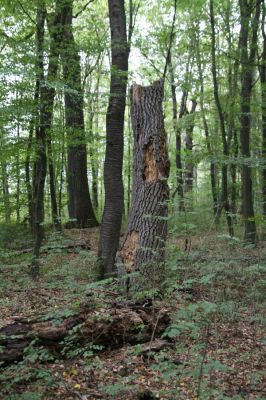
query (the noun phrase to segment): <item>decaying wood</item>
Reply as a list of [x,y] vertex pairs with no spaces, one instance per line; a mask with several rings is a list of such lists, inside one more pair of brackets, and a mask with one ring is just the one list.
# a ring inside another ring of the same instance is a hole
[[152,288],[158,286],[163,280],[164,275],[163,268],[165,242],[167,235],[167,203],[169,196],[167,181],[170,166],[167,149],[167,139],[164,127],[164,121],[162,105],[164,92],[164,80],[155,81],[151,86],[143,87],[139,85],[133,85],[131,89],[131,113],[134,138],[133,183],[132,192],[132,205],[130,211],[128,224],[125,235],[117,255],[117,264],[119,276],[123,273],[139,272],[138,277],[134,273],[134,278],[127,276],[130,284],[134,279],[134,287]]
[[156,339],[155,341],[142,344],[140,349],[138,352],[138,353],[143,355],[147,355],[152,352],[158,352],[164,349],[171,348],[175,345],[174,344],[165,340],[160,339]]
[[133,269],[134,262],[136,250],[137,250],[137,246],[139,239],[139,233],[133,230],[128,235],[120,252],[120,256],[121,256],[123,260],[127,260],[127,272],[131,272]]
[[71,332],[72,328],[80,326],[72,340],[79,345],[87,344],[102,345],[104,349],[109,348],[118,348],[128,344],[133,344],[147,342],[153,337],[159,336],[165,329],[170,321],[169,314],[166,309],[155,309],[150,300],[145,302],[132,302],[124,305],[117,302],[113,302],[111,307],[92,311],[84,310],[77,314],[60,320],[56,320],[15,323],[6,326],[0,329],[0,362],[10,363],[23,358],[25,354],[25,350],[32,340],[37,339],[39,344],[51,350],[56,351],[59,355],[63,347],[63,341]]

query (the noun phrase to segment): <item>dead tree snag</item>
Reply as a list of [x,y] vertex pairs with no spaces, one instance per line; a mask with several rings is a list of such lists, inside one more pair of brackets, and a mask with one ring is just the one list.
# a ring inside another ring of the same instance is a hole
[[128,226],[121,246],[117,256],[117,263],[122,265],[122,270],[128,273],[138,271],[145,280],[140,286],[147,288],[157,286],[162,280],[165,242],[167,234],[167,202],[169,195],[167,181],[170,166],[167,149],[162,104],[164,91],[162,79],[147,87],[143,87],[139,85],[133,85],[131,89],[131,113],[134,141],[133,181],[132,198],[132,204],[129,216]]

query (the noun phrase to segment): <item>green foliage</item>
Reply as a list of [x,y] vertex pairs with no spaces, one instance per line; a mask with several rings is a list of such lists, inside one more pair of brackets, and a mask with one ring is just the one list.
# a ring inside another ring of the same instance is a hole
[[0,226],[0,250],[2,253],[5,249],[5,251],[9,248],[10,250],[18,247],[19,246],[22,248],[28,244],[29,245],[30,245],[32,241],[32,237],[27,226],[22,224],[14,224],[16,223],[9,224],[5,223],[1,223]]
[[54,358],[49,352],[46,348],[40,345],[37,340],[34,340],[25,348],[24,353],[25,354],[24,361],[25,363],[32,364],[36,363],[37,361],[41,362],[45,362],[52,361]]
[[[30,400],[35,399],[42,399],[48,387],[55,389],[57,386],[57,382],[54,376],[47,369],[40,366],[37,368],[25,362],[21,362],[16,365],[8,367],[1,373],[0,378],[0,393],[3,399],[7,400],[26,399]],[[19,385],[26,385],[30,383],[33,383],[33,386],[36,385],[36,390],[26,390],[22,393],[17,393],[13,394],[15,388]]]
[[81,355],[85,361],[86,367],[85,365],[85,369],[88,373],[95,365],[99,366],[100,364],[99,360],[94,361],[93,358],[95,352],[98,352],[104,349],[104,346],[94,344],[93,342],[85,344],[77,339],[82,337],[82,330],[84,326],[84,323],[80,323],[72,328],[68,333],[67,337],[63,340],[61,354],[69,359],[75,358]]

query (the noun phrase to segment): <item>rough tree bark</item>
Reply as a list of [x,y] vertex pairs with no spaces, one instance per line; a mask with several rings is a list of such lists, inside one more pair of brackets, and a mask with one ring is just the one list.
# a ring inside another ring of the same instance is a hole
[[[250,114],[251,110],[251,95],[252,89],[254,64],[256,57],[256,50],[258,27],[260,12],[260,3],[255,1],[249,2],[246,0],[239,0],[241,18],[240,45],[241,77],[241,89],[240,106],[241,110],[240,119],[240,139],[241,155],[243,159],[242,172],[242,208],[245,225],[244,240],[253,243],[256,241],[256,224],[254,218],[252,179],[252,169],[250,165],[248,165],[248,160],[250,157],[250,132],[251,118]],[[249,45],[249,35],[251,29],[251,40]],[[255,6],[254,16],[252,20],[252,12]]]
[[67,138],[68,142],[67,147],[67,173],[68,195],[68,206],[70,222],[70,226],[77,226],[83,228],[97,226],[98,224],[93,209],[89,191],[87,171],[87,154],[84,124],[83,105],[83,95],[81,85],[81,76],[80,59],[74,37],[72,27],[72,20],[73,0],[65,0],[62,6],[62,21],[63,27],[62,38],[61,55],[63,67],[63,72],[65,84],[65,107]]
[[126,20],[124,4],[124,0],[108,0],[111,35],[111,48],[112,58],[111,73],[110,94],[106,120],[106,149],[104,167],[104,177],[105,199],[104,209],[101,227],[98,253],[99,257],[102,276],[109,276],[113,273],[114,267],[115,257],[119,244],[120,231],[124,204],[124,194],[122,176],[123,152],[124,117],[126,98],[129,46],[128,48],[126,29]]
[[164,275],[164,256],[165,242],[167,235],[167,222],[169,191],[167,183],[170,165],[167,152],[162,105],[164,90],[164,80],[162,79],[145,88],[139,85],[133,85],[131,89],[131,111],[134,142],[132,202],[127,229],[117,257],[122,269],[129,273],[136,271],[140,271],[140,279],[133,277],[138,280],[138,285],[144,288],[155,287],[162,283]]

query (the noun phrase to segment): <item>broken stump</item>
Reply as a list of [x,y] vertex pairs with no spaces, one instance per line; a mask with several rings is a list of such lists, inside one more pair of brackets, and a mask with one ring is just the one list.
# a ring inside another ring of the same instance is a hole
[[170,166],[167,149],[166,138],[162,105],[164,92],[164,81],[162,79],[146,87],[134,84],[131,88],[131,113],[134,141],[133,181],[132,194],[132,202],[127,229],[120,248],[117,254],[117,262],[119,273],[126,273],[139,272],[139,278],[134,277],[134,287],[137,280],[137,286],[146,289],[156,287],[162,282],[164,275],[164,257],[165,243],[167,236],[167,223],[169,191],[167,181]]

